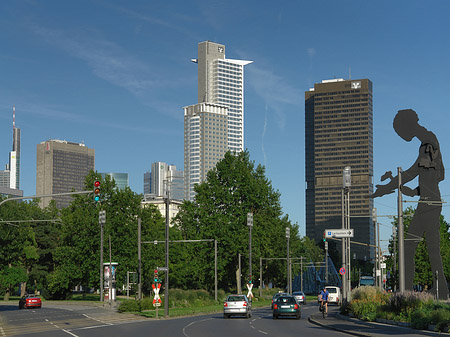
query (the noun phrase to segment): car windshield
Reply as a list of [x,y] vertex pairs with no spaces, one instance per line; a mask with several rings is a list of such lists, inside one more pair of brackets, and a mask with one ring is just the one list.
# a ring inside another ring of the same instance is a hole
[[295,298],[291,297],[280,297],[277,301],[278,303],[289,304],[294,304],[296,303]]
[[337,289],[335,288],[326,288],[326,290],[330,293],[337,293]]
[[243,296],[228,296],[227,301],[245,301],[245,297]]

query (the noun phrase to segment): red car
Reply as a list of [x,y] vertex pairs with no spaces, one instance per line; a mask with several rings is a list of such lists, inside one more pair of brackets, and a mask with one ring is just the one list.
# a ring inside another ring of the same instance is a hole
[[30,308],[41,308],[42,305],[41,298],[35,295],[26,295],[19,300],[19,309]]

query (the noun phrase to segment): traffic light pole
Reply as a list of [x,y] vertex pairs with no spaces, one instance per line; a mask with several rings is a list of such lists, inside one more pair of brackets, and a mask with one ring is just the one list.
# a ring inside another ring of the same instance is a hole
[[165,264],[166,268],[165,275],[165,279],[164,300],[164,304],[165,318],[169,318],[169,227],[170,221],[169,216],[170,214],[169,209],[170,205],[170,201],[169,184],[167,180],[165,181],[166,185],[166,210],[165,233]]

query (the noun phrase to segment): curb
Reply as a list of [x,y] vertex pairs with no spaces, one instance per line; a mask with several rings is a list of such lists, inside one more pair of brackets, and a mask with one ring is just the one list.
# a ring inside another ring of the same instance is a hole
[[351,331],[338,328],[329,326],[318,321],[313,318],[313,314],[308,317],[308,321],[313,324],[323,327],[327,328],[327,329],[336,331],[352,335],[356,336],[365,337],[373,337],[373,335],[365,333],[363,333],[355,331]]
[[338,313],[336,316],[339,319],[357,323],[358,324],[364,325],[372,327],[381,326],[387,326],[391,327],[395,329],[403,329],[415,334],[419,334],[427,336],[445,336],[449,334],[442,332],[437,332],[430,330],[422,330],[411,328],[410,326],[406,325],[399,324],[399,322],[390,323],[391,321],[386,320],[386,323],[377,321],[378,322],[369,322],[360,320],[356,318],[352,318]]

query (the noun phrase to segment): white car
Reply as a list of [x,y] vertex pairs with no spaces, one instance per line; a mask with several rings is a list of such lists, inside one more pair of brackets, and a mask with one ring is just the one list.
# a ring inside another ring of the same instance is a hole
[[328,303],[332,303],[338,305],[340,304],[341,299],[341,295],[340,288],[335,286],[325,286],[326,290],[329,292]]

